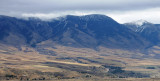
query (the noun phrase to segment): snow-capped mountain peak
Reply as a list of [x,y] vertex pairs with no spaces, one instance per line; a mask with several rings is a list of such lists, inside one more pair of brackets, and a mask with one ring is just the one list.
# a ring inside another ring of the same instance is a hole
[[131,22],[131,24],[133,24],[137,26],[138,27],[139,27],[146,23],[150,23],[148,21],[144,20],[140,19],[142,20],[139,20]]

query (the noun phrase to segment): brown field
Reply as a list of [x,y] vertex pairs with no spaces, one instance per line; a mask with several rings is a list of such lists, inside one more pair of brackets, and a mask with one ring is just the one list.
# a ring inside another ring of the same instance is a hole
[[[155,55],[154,54],[150,54],[148,58],[141,58],[145,55],[144,54],[137,51],[129,51],[117,49],[111,49],[103,47],[99,47],[99,50],[96,50],[88,48],[79,48],[69,47],[58,45],[54,45],[54,47],[46,47],[42,48],[40,45],[39,48],[35,49],[25,46],[24,46],[20,49],[14,47],[1,45],[0,54],[0,74],[1,76],[10,75],[14,75],[19,78],[20,77],[26,77],[30,80],[34,80],[36,78],[40,78],[44,77],[50,81],[98,81],[149,81],[160,81],[159,79],[138,79],[133,78],[121,79],[107,79],[111,77],[104,74],[108,72],[108,69],[101,66],[105,64],[119,67],[123,67],[123,70],[130,71],[138,72],[146,74],[150,74],[150,78],[160,78],[160,70],[159,66],[160,64],[159,59],[155,59],[151,57]],[[155,51],[160,48],[158,47],[153,47],[152,51],[156,53],[159,51]],[[40,50],[43,49],[42,53],[44,52],[44,55],[39,52],[36,50]],[[54,55],[47,55],[51,53],[54,52]],[[12,78],[8,78],[11,80],[13,79],[14,81],[17,79]],[[148,67],[155,68],[153,69],[148,69]]]
[[[127,79],[108,79],[102,80],[96,79],[90,80],[92,79],[60,79],[48,80],[44,80],[47,81],[160,81],[160,79],[155,79],[151,78],[147,79],[138,79],[131,78]],[[18,80],[9,80],[12,81],[20,81]],[[3,81],[9,81],[7,80],[0,80]],[[38,81],[42,81],[40,80],[35,80]]]

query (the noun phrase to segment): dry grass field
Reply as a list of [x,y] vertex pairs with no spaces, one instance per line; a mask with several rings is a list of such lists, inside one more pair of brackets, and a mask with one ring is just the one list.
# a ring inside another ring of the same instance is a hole
[[[109,72],[109,68],[106,68],[105,65],[107,65],[117,67],[123,67],[123,70],[127,71],[131,71],[144,74],[149,74],[151,78],[160,78],[160,64],[159,59],[154,59],[152,58],[153,54],[150,54],[148,58],[141,58],[145,55],[142,53],[137,52],[115,49],[111,49],[103,47],[99,47],[99,50],[96,50],[88,48],[79,48],[69,47],[58,45],[54,45],[54,47],[46,47],[42,48],[40,45],[39,48],[34,49],[30,47],[24,46],[19,49],[11,46],[5,46],[1,45],[0,48],[1,48],[0,53],[0,77],[3,77],[1,80],[14,80],[12,81],[21,80],[38,80],[59,81],[160,81],[159,79],[140,79],[135,78],[119,79],[115,79],[120,75],[112,76],[114,75],[111,76],[107,74]],[[157,53],[156,49],[160,49],[158,47],[154,47],[151,51],[155,51]],[[44,50],[42,51],[38,52],[40,51],[38,50]]]
[[[138,79],[133,78],[129,79],[104,79],[106,80],[98,79],[60,79],[48,80],[44,80],[47,81],[160,81],[160,79],[151,79],[153,78],[149,79]],[[9,80],[12,81],[20,81],[18,80]],[[7,80],[0,80],[3,81],[9,81]],[[42,81],[40,80],[35,80],[38,81]]]

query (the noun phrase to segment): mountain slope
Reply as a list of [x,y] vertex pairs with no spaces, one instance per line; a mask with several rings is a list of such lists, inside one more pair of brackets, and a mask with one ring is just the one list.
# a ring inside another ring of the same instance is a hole
[[49,34],[52,32],[50,27],[43,21],[34,19],[35,20],[28,20],[18,19],[13,17],[1,16],[0,19],[0,31],[2,31],[4,32],[1,32],[0,36],[1,38],[1,42],[13,45],[26,44],[32,45],[36,43],[47,39],[51,37],[50,36]]
[[[80,43],[84,45],[86,45],[90,46],[90,45],[94,46],[103,45],[108,47],[119,48],[134,48],[143,46],[145,43],[143,39],[139,36],[135,34],[135,33],[124,26],[118,23],[111,18],[103,15],[99,15],[95,14],[94,15],[78,16],[70,16],[72,15],[67,16],[62,20],[58,21],[62,24],[60,24],[55,28],[61,28],[57,30],[60,30],[64,26],[63,31],[66,31],[63,35],[65,34],[62,38],[69,37],[74,41]],[[67,41],[59,40],[63,42],[60,43],[63,43]],[[66,33],[71,33],[67,35],[66,37],[66,35]],[[67,43],[73,43],[68,41]],[[63,26],[60,25],[64,24],[63,25]],[[61,32],[62,33],[62,29]],[[133,44],[134,42],[134,46]]]
[[29,18],[28,20],[18,19],[13,17],[1,16],[0,19],[0,30],[2,31],[0,37],[2,43],[5,43],[11,45],[27,45],[36,46],[36,44],[46,40],[50,39],[55,42],[66,46],[83,47],[95,48],[99,46],[104,46],[110,48],[132,49],[144,48],[148,45],[147,41],[140,36],[123,25],[120,24],[115,21],[111,18],[107,16],[103,15],[93,14],[92,15],[80,16],[76,16],[68,15],[64,17],[61,17],[57,19],[53,19],[52,21],[43,21],[39,19],[35,18]]
[[138,25],[135,23],[126,23],[125,26],[126,26],[141,36],[152,43],[154,45],[158,45],[160,42],[160,25],[158,24],[153,24],[146,21],[144,22],[140,25]]

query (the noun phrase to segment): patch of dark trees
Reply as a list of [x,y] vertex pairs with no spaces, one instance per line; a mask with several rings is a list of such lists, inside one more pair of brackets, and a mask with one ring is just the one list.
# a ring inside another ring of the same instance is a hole
[[127,78],[131,77],[138,78],[144,78],[151,77],[147,74],[144,74],[136,72],[130,71],[126,71],[122,69],[124,68],[120,67],[112,66],[106,65],[102,65],[106,68],[110,68],[109,69],[108,73],[110,77],[111,75],[114,79],[114,77],[119,78]]

